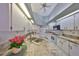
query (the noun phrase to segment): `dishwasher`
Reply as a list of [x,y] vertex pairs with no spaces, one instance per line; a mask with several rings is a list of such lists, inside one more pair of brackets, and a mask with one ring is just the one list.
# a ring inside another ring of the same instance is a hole
[[55,43],[56,45],[57,43],[57,36],[55,35],[51,35],[51,42]]

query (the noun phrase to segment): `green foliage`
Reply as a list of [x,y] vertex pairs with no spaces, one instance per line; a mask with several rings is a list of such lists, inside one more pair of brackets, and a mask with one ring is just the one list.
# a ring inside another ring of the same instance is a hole
[[12,43],[11,42],[9,50],[10,49],[14,47],[19,48],[23,45],[22,44]]

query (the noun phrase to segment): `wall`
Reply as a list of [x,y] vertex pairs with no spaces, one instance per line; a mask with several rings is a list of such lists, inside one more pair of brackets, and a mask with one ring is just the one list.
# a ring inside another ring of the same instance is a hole
[[0,31],[8,31],[9,29],[9,5],[6,3],[0,3]]
[[[12,31],[14,32],[8,31],[0,31],[0,55],[4,54],[8,49],[9,45],[9,39],[16,36],[17,35],[19,34],[16,32]],[[19,32],[20,35],[26,34],[31,27],[29,26],[32,25],[28,23],[28,22],[26,22],[25,31],[23,31]]]
[[[0,4],[0,54],[1,56],[4,52],[5,54],[5,50],[6,51],[9,44],[9,41],[7,41],[11,38],[17,36],[15,35],[19,35],[18,34],[16,31],[19,31],[20,36],[21,35],[25,34],[29,31],[27,30],[30,30],[32,25],[26,17],[25,19],[25,17],[21,11],[15,6],[13,7],[12,11],[13,9],[12,19],[12,23],[13,29],[12,31],[10,30],[9,29],[10,24],[11,25],[10,21],[11,21],[11,19],[9,19],[9,16],[12,16],[8,14],[10,13],[8,12],[12,10],[10,10],[9,11],[9,6],[8,2],[7,5],[5,2],[4,4]],[[2,11],[3,11],[3,12],[2,13]],[[3,27],[3,25],[4,25],[4,26]],[[24,30],[24,28],[25,28],[25,29]]]

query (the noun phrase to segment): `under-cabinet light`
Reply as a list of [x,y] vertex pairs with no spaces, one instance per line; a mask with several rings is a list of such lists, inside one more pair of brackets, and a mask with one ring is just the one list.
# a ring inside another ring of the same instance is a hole
[[24,3],[19,3],[19,5],[28,17],[28,18],[32,18],[31,17],[29,13],[27,8]]
[[33,19],[32,21],[31,19],[31,23],[34,23]]
[[63,19],[73,15],[77,13],[79,13],[79,10],[75,10],[77,11],[72,12],[67,15],[65,15],[65,16],[60,18],[57,20],[55,21],[59,21]]

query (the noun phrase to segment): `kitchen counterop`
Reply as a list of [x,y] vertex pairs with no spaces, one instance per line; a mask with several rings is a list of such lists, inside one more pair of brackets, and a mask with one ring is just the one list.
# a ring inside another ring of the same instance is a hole
[[62,36],[57,36],[59,37],[71,42],[77,44],[79,44],[79,40],[77,39],[73,39],[68,37]]
[[[63,36],[63,34],[60,35],[54,32],[48,32],[51,33],[53,35],[55,35],[60,38],[62,38],[73,43],[78,44],[79,44],[79,36],[77,35],[69,34],[65,34],[65,32]],[[64,36],[65,35],[67,36]]]

